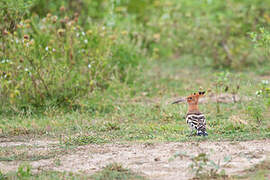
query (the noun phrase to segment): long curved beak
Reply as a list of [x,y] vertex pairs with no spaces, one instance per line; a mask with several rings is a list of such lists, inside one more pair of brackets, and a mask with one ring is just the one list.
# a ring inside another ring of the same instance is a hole
[[182,99],[179,99],[173,102],[172,104],[176,104],[181,102],[185,102],[185,98],[180,98]]

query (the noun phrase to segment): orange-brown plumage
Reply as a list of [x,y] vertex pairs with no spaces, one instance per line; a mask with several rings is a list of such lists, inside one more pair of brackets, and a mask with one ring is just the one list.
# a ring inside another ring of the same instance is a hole
[[195,93],[191,95],[186,98],[188,100],[186,100],[188,104],[188,113],[199,113],[198,102],[199,102],[199,98],[203,96],[205,92],[198,92],[200,93]]
[[206,136],[208,135],[206,131],[206,124],[205,117],[199,110],[198,106],[199,98],[203,96],[206,93],[204,92],[199,92],[191,95],[186,98],[177,100],[178,101],[173,102],[173,104],[180,102],[186,101],[188,104],[188,111],[186,117],[186,121],[188,125],[189,125],[191,129],[196,129],[197,131],[197,135],[202,136],[200,135]]

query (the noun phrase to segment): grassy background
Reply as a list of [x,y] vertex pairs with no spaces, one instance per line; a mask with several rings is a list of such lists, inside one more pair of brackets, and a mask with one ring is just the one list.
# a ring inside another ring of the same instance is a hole
[[186,112],[186,105],[172,106],[169,101],[179,96],[185,96],[202,88],[206,90],[211,89],[213,94],[234,93],[249,100],[229,104],[212,102],[201,105],[201,111],[206,113],[210,138],[214,140],[233,139],[243,140],[269,137],[270,123],[269,125],[270,113],[269,83],[261,80],[269,80],[269,36],[268,26],[270,22],[269,1],[252,0],[242,1],[233,0],[227,1],[213,1],[209,0],[197,1],[140,0],[135,2],[130,0],[83,0],[79,1],[71,0],[52,1],[38,0],[0,0],[2,22],[0,26],[1,35],[0,50],[0,100],[1,136],[36,135],[48,136],[56,138],[60,137],[65,143],[79,145],[91,143],[103,143],[115,141],[178,141],[194,139],[186,136],[189,132],[183,118]]
[[[170,104],[172,100],[182,95],[186,95],[201,87],[215,90],[217,76],[224,73],[221,71],[206,70],[195,66],[185,65],[177,59],[169,62],[152,62],[151,67],[140,73],[144,76],[139,76],[132,85],[117,83],[112,84],[109,88],[100,92],[96,92],[91,98],[85,99],[83,98],[79,101],[81,106],[75,110],[69,109],[62,110],[56,107],[47,108],[43,113],[36,114],[32,113],[27,114],[23,113],[16,115],[2,116],[2,133],[7,136],[18,135],[48,135],[57,139],[61,134],[61,141],[71,145],[81,145],[91,143],[103,143],[115,141],[183,141],[197,139],[196,137],[192,138],[187,137],[189,130],[184,119],[185,114],[187,110],[186,104],[174,105]],[[207,117],[209,135],[209,139],[217,140],[228,139],[236,139],[240,140],[255,139],[269,137],[270,124],[269,123],[269,113],[266,100],[263,96],[256,96],[255,93],[261,85],[261,76],[253,72],[232,72],[228,75],[230,80],[223,86],[218,89],[221,94],[228,85],[228,92],[234,91],[235,86],[239,86],[238,95],[251,99],[233,103],[219,103],[220,112],[217,111],[217,102],[210,102],[200,105],[201,111],[205,113]]]

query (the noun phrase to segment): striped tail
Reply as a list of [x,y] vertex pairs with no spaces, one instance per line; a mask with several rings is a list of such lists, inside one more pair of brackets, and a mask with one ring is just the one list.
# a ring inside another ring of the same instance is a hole
[[188,113],[186,117],[187,124],[189,125],[191,129],[195,129],[197,131],[197,135],[200,136],[206,136],[208,135],[206,131],[206,121],[205,116],[201,113]]

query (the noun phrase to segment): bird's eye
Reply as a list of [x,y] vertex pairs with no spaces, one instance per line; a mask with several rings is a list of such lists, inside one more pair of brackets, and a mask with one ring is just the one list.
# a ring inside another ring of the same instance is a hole
[[192,97],[187,98],[190,100],[192,100]]

